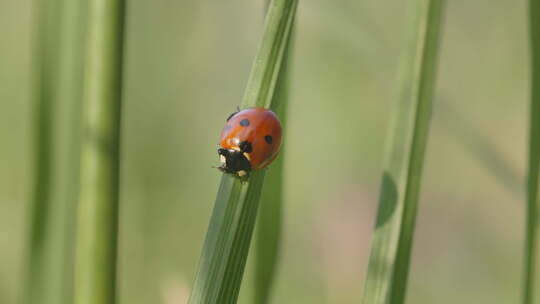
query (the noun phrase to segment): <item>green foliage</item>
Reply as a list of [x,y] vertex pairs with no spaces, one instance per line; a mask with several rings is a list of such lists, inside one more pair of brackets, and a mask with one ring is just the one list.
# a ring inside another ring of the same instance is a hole
[[[224,174],[218,192],[213,213],[200,259],[198,273],[189,300],[189,304],[208,303],[236,303],[248,253],[258,208],[261,191],[266,169],[253,172],[247,181],[243,182],[233,176]],[[276,110],[276,104],[272,102],[276,85],[292,26],[297,4],[297,0],[274,0],[270,4],[265,24],[265,31],[255,59],[241,107],[246,108],[258,106]]]
[[46,283],[48,275],[47,268],[47,255],[50,243],[48,237],[50,229],[49,214],[51,204],[53,168],[53,135],[52,127],[55,109],[55,82],[58,71],[57,66],[58,58],[54,52],[58,39],[58,17],[57,13],[59,5],[58,1],[46,1],[36,0],[34,10],[34,22],[33,95],[34,127],[33,141],[34,145],[33,178],[33,190],[31,200],[30,232],[28,250],[28,258],[25,289],[32,292],[23,292],[24,303],[38,303],[47,297]]
[[106,304],[115,303],[118,208],[119,178],[119,157],[123,51],[124,1],[120,0],[105,1],[94,0],[89,3],[88,27],[83,95],[83,135],[81,153],[81,181],[77,232],[75,286],[75,304]]
[[523,304],[529,304],[534,303],[536,275],[536,269],[538,229],[538,214],[539,210],[538,205],[539,178],[540,168],[540,2],[533,0],[529,1],[530,17],[530,32],[531,58],[532,64],[530,112],[529,125],[529,153],[528,168],[527,191],[527,215],[525,247],[525,267],[523,298]]
[[[283,193],[284,181],[283,183],[284,149],[282,148],[280,154],[267,171],[266,181],[261,194],[261,204],[257,229],[256,264],[256,273],[255,284],[254,303],[260,303],[262,304],[270,302],[270,296],[277,269],[279,257],[282,225]],[[290,60],[288,59],[292,51],[291,46],[291,42],[289,40],[277,84],[273,104],[277,104],[275,111],[280,119],[283,130],[286,131],[286,120],[288,100],[288,85],[290,69]],[[292,41],[294,35],[290,35]],[[284,131],[283,137],[287,137]]]
[[24,303],[72,303],[71,294],[72,290],[73,222],[78,185],[79,143],[79,108],[81,96],[82,55],[83,5],[82,1],[41,0],[34,2],[34,50],[33,67],[34,135],[34,189],[31,206],[32,216],[30,220],[32,227],[29,239],[27,281],[22,293]]
[[422,171],[431,114],[438,44],[442,10],[442,0],[414,0],[413,12],[406,43],[401,78],[401,91],[395,110],[385,164],[380,196],[379,207],[363,300],[363,304],[386,303],[399,304],[404,302],[407,283],[407,279]]

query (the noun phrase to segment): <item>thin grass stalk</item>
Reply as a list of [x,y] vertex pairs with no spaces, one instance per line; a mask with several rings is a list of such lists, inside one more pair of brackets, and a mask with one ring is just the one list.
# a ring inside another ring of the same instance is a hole
[[[266,304],[270,301],[271,290],[275,279],[279,257],[282,225],[283,195],[283,174],[284,150],[283,148],[279,155],[268,170],[265,184],[262,191],[258,223],[256,233],[255,278],[254,303]],[[280,71],[278,77],[273,103],[277,105],[275,112],[280,118],[281,124],[284,131],[286,130],[286,114],[287,112],[289,91],[288,84],[290,71],[289,64],[289,58],[292,51],[291,46],[294,34],[294,23],[293,25],[292,32],[286,46],[285,53]],[[267,11],[270,1],[265,1],[265,13]],[[286,138],[285,131],[282,137]]]
[[538,200],[540,161],[540,3],[534,0],[530,0],[529,5],[531,61],[531,93],[529,127],[529,150],[527,182],[527,210],[526,221],[525,258],[523,286],[523,304],[534,304],[535,292],[537,259],[538,237]]
[[76,251],[74,304],[115,304],[116,292],[116,274],[118,219],[120,125],[121,111],[123,36],[125,9],[124,0],[91,0],[89,4],[87,31],[85,72],[83,90],[83,134],[81,152],[81,176]]
[[399,304],[404,303],[406,291],[408,273],[421,179],[422,169],[427,141],[434,88],[437,55],[443,0],[412,0],[412,16],[403,59],[400,81],[401,89],[394,115],[384,169],[379,206],[363,299],[364,304],[384,303]]
[[58,52],[59,56],[58,97],[59,103],[57,125],[55,133],[60,140],[57,144],[62,151],[56,153],[59,174],[57,192],[57,208],[51,221],[57,222],[56,231],[58,242],[56,251],[53,255],[58,273],[58,278],[50,281],[55,281],[59,291],[51,303],[58,304],[73,304],[73,272],[76,212],[79,184],[79,161],[80,157],[82,80],[84,56],[84,28],[86,1],[82,0],[62,0],[60,38]]
[[32,94],[33,104],[33,176],[32,194],[30,200],[30,226],[27,249],[27,257],[24,288],[21,292],[21,299],[23,303],[41,303],[46,298],[47,264],[47,252],[50,244],[48,239],[50,227],[49,215],[52,192],[53,170],[53,126],[55,107],[55,91],[57,70],[56,65],[57,58],[54,52],[58,37],[57,32],[58,28],[56,11],[58,6],[58,1],[35,0],[33,10],[33,60],[32,64],[33,74]]
[[[271,291],[276,275],[279,256],[281,238],[282,224],[284,176],[283,172],[285,149],[282,149],[279,155],[267,171],[266,181],[262,191],[256,241],[257,239],[255,266],[255,284],[254,303],[264,304],[269,302]],[[288,86],[290,70],[289,64],[289,59],[291,51],[291,41],[289,41],[286,50],[277,84],[273,103],[277,104],[275,112],[280,119],[283,130],[286,130],[287,111],[289,94],[289,90]],[[289,39],[293,41],[293,33]],[[285,131],[282,136],[286,138]]]
[[[265,170],[253,171],[247,182],[242,182],[237,178],[229,174],[223,174],[216,199],[214,208],[203,248],[195,281],[188,303],[192,304],[229,303],[236,303],[238,296],[255,223],[261,191],[265,175]],[[289,38],[297,4],[297,0],[273,0],[270,5],[266,19],[262,41],[259,47],[248,82],[241,108],[246,108],[258,106],[276,110],[277,105],[273,103],[273,97],[278,75],[281,68],[287,42]]]

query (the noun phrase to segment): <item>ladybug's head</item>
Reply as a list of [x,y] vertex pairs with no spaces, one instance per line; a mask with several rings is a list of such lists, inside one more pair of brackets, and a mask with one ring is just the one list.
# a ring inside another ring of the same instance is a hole
[[220,155],[221,165],[218,169],[226,173],[236,174],[241,177],[248,175],[251,169],[251,165],[247,157],[244,149],[234,150],[236,149],[225,149],[221,148],[217,150],[219,155]]

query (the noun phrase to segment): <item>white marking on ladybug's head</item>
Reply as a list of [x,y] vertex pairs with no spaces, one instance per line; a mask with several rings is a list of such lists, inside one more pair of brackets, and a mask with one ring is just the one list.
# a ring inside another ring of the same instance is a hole
[[243,170],[241,170],[237,172],[238,176],[242,177],[248,174],[247,173],[247,172]]
[[220,155],[220,161],[221,163],[225,163],[226,162],[226,158],[222,155]]
[[245,158],[249,161],[251,161],[251,158],[249,153],[244,152],[243,154]]

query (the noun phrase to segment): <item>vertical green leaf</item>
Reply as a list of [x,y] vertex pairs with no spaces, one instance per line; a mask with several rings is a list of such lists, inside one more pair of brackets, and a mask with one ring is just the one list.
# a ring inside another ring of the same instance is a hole
[[33,120],[33,187],[30,205],[30,233],[27,246],[28,254],[25,288],[22,292],[23,303],[41,303],[46,296],[47,264],[47,255],[50,243],[48,238],[50,227],[49,217],[52,191],[53,171],[53,123],[54,119],[57,69],[57,57],[54,51],[58,41],[58,1],[35,0],[34,5],[34,36],[33,46],[34,50],[33,59]]
[[529,127],[529,151],[527,183],[527,215],[525,247],[525,260],[523,296],[523,304],[529,304],[534,303],[534,294],[536,278],[536,267],[538,224],[538,199],[540,160],[540,3],[534,0],[530,0],[529,5],[531,60],[532,66],[531,77],[531,93]]
[[243,108],[252,107],[261,107],[270,108],[275,110],[275,106],[272,101],[277,80],[291,31],[298,0],[272,0],[270,4],[265,22],[265,32],[261,43],[258,49],[252,68],[241,107]]
[[34,181],[33,213],[31,242],[28,247],[29,253],[27,284],[22,291],[25,303],[72,303],[71,295],[72,285],[73,218],[78,177],[78,144],[80,119],[78,119],[81,90],[80,85],[82,71],[81,38],[83,26],[83,1],[54,0],[46,1],[35,1],[36,40],[34,44],[34,90],[36,129],[34,135],[36,139],[35,146],[36,155]]
[[86,56],[83,95],[83,134],[81,152],[81,176],[76,253],[75,292],[75,304],[104,304],[115,303],[115,293],[117,242],[119,169],[120,123],[121,111],[123,35],[125,8],[124,0],[90,0],[89,5],[88,26],[86,46]]
[[385,161],[378,212],[363,299],[363,304],[382,303],[400,304],[404,302],[406,290],[409,265],[421,178],[423,164],[431,114],[436,64],[443,0],[413,0],[412,12],[403,60],[400,78],[401,89],[390,132],[388,149]]
[[[195,281],[189,301],[190,304],[208,303],[236,303],[239,291],[255,223],[260,196],[266,170],[253,171],[248,181],[243,182],[228,173],[223,175],[203,248]],[[270,5],[266,19],[262,41],[258,49],[249,79],[241,107],[246,108],[258,106],[276,110],[276,105],[272,102],[277,79],[281,66],[287,42],[289,38],[297,4],[297,0],[273,0]]]
[[56,209],[51,212],[51,221],[55,222],[56,248],[52,254],[53,266],[58,273],[56,277],[49,278],[57,287],[56,295],[52,299],[51,304],[73,304],[73,270],[76,210],[79,186],[79,170],[81,127],[82,86],[84,55],[83,50],[86,0],[62,0],[60,24],[60,35],[58,51],[59,60],[58,65],[59,72],[58,79],[58,107],[55,134],[59,138],[56,142],[57,150],[55,154],[57,174],[55,192]]
[[[279,257],[282,225],[283,195],[283,174],[284,148],[268,170],[265,184],[262,191],[258,225],[256,231],[255,280],[254,303],[268,303],[270,300],[271,291],[276,275]],[[275,92],[272,103],[277,105],[274,110],[280,119],[283,130],[283,136],[286,140],[286,116],[289,96],[288,85],[290,70],[289,58],[291,53],[291,41],[294,35],[294,22],[292,32],[287,43],[281,69],[278,76]],[[266,13],[270,1],[265,1],[265,11]]]
[[[283,148],[279,155],[268,170],[266,178],[266,182],[262,190],[258,224],[257,229],[257,241],[255,263],[255,284],[254,303],[264,304],[269,302],[271,289],[276,275],[280,249],[282,222],[283,196],[283,174],[284,150]],[[291,52],[291,41],[289,41],[286,48],[286,52],[276,87],[276,92],[274,96],[273,104],[277,104],[276,113],[280,119],[284,132],[286,129],[286,116],[289,96],[288,85],[290,69],[289,64],[289,55]],[[283,131],[283,138],[286,139],[286,135]],[[289,38],[293,41],[293,34]]]

